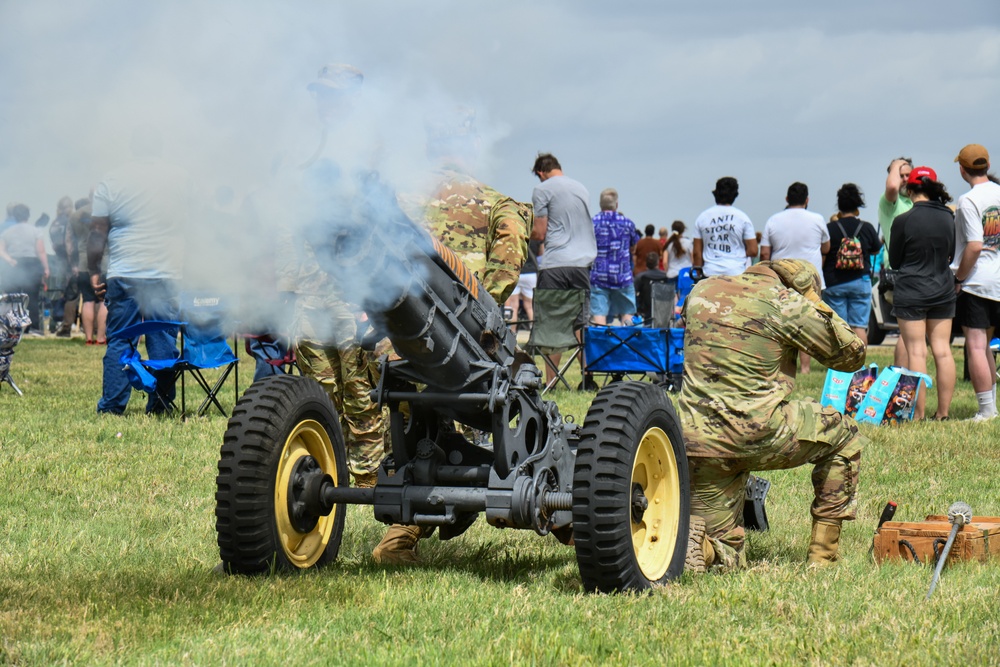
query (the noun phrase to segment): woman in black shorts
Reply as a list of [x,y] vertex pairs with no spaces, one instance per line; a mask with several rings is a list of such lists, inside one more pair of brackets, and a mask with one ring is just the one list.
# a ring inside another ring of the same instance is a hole
[[[890,265],[898,270],[893,293],[893,313],[897,319],[907,355],[905,365],[909,370],[927,373],[927,339],[935,359],[938,405],[934,420],[947,420],[956,380],[955,364],[950,345],[952,322],[955,312],[956,292],[954,275],[949,267],[954,254],[955,244],[954,214],[946,205],[951,199],[944,185],[938,181],[934,170],[928,167],[917,167],[912,170],[907,180],[907,189],[914,205],[911,210],[896,217],[891,226],[889,249]],[[914,419],[924,418],[925,391],[919,393]]]

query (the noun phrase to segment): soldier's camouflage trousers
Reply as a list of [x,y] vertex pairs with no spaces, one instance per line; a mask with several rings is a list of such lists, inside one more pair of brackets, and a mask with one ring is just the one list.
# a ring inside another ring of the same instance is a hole
[[342,430],[347,448],[349,472],[355,477],[377,471],[379,464],[386,455],[384,440],[386,421],[381,410],[370,399],[369,393],[377,379],[378,372],[375,358],[355,344],[340,347],[328,345],[309,340],[298,340],[297,345],[297,360],[304,374],[319,381],[333,402],[340,416]]
[[725,571],[745,566],[743,512],[746,482],[751,472],[794,468],[808,463],[813,464],[812,481],[815,496],[810,510],[813,518],[834,521],[855,519],[856,510],[856,493],[861,452],[868,440],[859,434],[856,422],[834,410],[809,401],[792,401],[780,407],[785,422],[773,439],[748,446],[745,456],[730,459],[690,457],[691,514],[704,517],[707,528],[706,532],[716,552],[713,571]]

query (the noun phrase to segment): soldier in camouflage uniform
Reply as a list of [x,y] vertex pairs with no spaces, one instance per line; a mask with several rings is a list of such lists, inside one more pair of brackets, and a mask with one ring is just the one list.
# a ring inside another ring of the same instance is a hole
[[855,519],[855,500],[861,451],[867,440],[859,434],[856,421],[811,400],[788,401],[794,385],[796,353],[803,351],[834,370],[855,371],[864,365],[866,347],[849,326],[819,299],[819,277],[811,263],[797,260],[762,262],[737,276],[713,277],[697,284],[686,301],[684,385],[678,402],[689,461],[692,499],[688,565],[693,571],[726,570],[745,565],[743,514],[746,481],[752,471],[793,468],[810,462],[815,497],[812,504],[813,530],[808,555],[809,564],[823,565],[837,559],[841,521]]
[[[340,294],[336,280],[321,268],[316,256],[315,243],[324,243],[323,220],[333,212],[326,209],[347,207],[347,203],[335,192],[339,168],[330,158],[319,158],[326,145],[326,129],[319,151],[302,166],[298,185],[300,194],[315,207],[316,225],[303,224],[295,231],[283,230],[276,241],[278,291],[295,293],[295,311],[292,331],[298,364],[304,374],[317,380],[324,388],[338,411],[347,449],[349,471],[358,487],[372,487],[376,483],[378,465],[386,457],[384,412],[370,399],[370,392],[375,383],[376,361],[372,354],[363,350],[359,343],[359,319]],[[316,95],[318,111],[323,122],[344,120],[333,116],[350,106],[349,98],[360,89],[363,74],[352,66],[333,64],[321,68],[317,80],[308,87]]]
[[375,356],[361,348],[358,340],[359,322],[353,311],[341,299],[329,276],[318,267],[308,242],[305,248],[306,259],[301,266],[296,288],[295,313],[293,329],[298,364],[304,374],[319,381],[333,402],[339,415],[348,455],[348,469],[358,487],[371,487],[376,483],[378,466],[386,455],[384,439],[386,424],[382,410],[370,399],[370,392],[377,381]]
[[532,218],[530,205],[514,201],[452,166],[441,172],[441,186],[424,209],[423,222],[431,235],[456,254],[479,279],[486,290],[498,304],[503,304],[517,285],[521,268],[527,256],[527,226]]
[[[457,117],[431,129],[429,152],[444,165],[439,174],[439,185],[429,200],[410,204],[407,211],[446,247],[455,253],[476,276],[500,307],[517,286],[521,268],[527,256],[527,242],[533,219],[531,206],[516,201],[479,182],[467,172],[466,165],[476,142],[471,115],[464,111]],[[419,538],[428,533],[416,526],[393,525],[373,552],[373,558],[380,563],[412,563],[417,561],[416,549]]]

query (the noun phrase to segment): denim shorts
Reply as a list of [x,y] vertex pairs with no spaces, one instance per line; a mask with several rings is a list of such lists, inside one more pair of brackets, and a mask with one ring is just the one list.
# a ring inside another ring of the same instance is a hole
[[610,318],[622,315],[631,315],[636,313],[636,301],[634,283],[625,287],[616,289],[591,286],[591,314]]
[[872,282],[867,275],[854,280],[829,287],[823,291],[822,298],[831,308],[853,328],[867,328],[871,310]]

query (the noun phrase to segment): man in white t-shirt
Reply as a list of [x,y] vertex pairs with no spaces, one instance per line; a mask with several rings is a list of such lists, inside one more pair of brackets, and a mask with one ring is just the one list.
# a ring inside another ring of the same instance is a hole
[[738,275],[747,268],[747,258],[756,257],[758,249],[757,239],[752,223],[746,214],[732,205],[738,195],[738,182],[734,177],[723,177],[718,180],[713,195],[717,204],[701,213],[695,223],[695,233],[693,241],[693,269],[706,276],[723,275]]
[[[825,219],[820,215],[807,210],[809,200],[807,187],[804,183],[796,182],[788,187],[786,199],[787,205],[784,210],[771,216],[766,223],[760,242],[760,261],[788,259],[796,259],[808,261],[813,264],[819,274],[823,290],[826,286],[823,277],[823,258],[830,250],[830,238]],[[800,353],[800,372],[809,373],[810,357],[804,353]]]
[[[825,219],[821,215],[807,210],[809,199],[807,186],[799,181],[789,186],[786,199],[787,207],[782,211],[771,216],[765,225],[760,244],[761,261],[788,259],[799,259],[808,261],[816,267],[822,282],[822,257],[829,252],[830,238]],[[821,286],[825,289],[825,283]]]
[[987,150],[982,145],[970,144],[962,149],[955,161],[959,163],[961,176],[973,188],[958,199],[956,207],[956,246],[952,267],[960,290],[956,307],[956,318],[963,328],[970,376],[978,400],[978,410],[972,421],[983,421],[997,416],[995,389],[996,367],[989,345],[995,327],[1000,323],[1000,184],[988,174],[990,164]]

